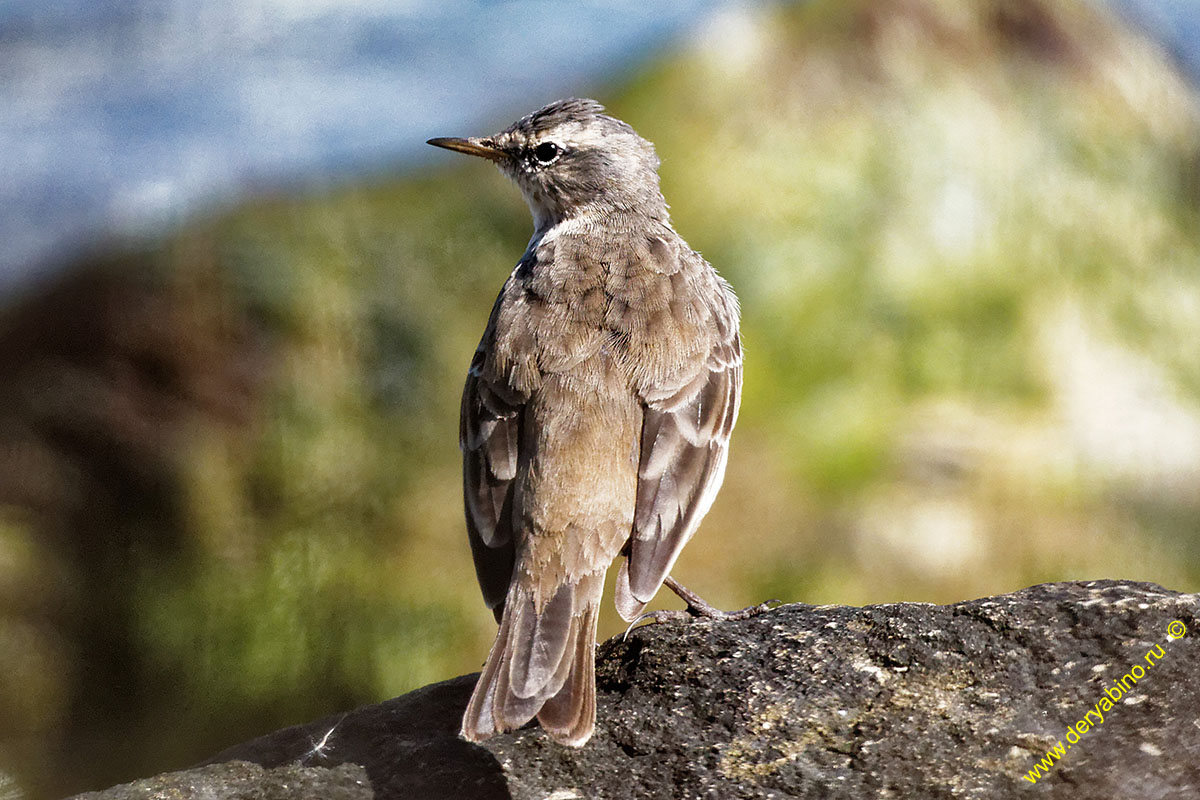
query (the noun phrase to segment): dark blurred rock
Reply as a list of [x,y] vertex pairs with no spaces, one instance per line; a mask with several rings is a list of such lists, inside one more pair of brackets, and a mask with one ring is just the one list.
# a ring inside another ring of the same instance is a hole
[[[192,241],[166,270],[155,253],[116,252],[79,265],[0,311],[0,453],[0,502],[27,509],[42,527],[75,529],[69,515],[94,516],[97,506],[122,505],[169,492],[179,465],[180,440],[199,425],[243,427],[254,421],[267,363],[261,337],[239,305],[209,245]],[[174,540],[149,544],[174,549]]]
[[425,687],[389,701],[331,717],[310,724],[291,727],[229,749],[216,756],[211,762],[239,759],[269,766],[299,762],[317,765],[358,764],[365,767],[378,798],[477,798],[481,800],[510,797],[502,766],[489,751],[458,738],[460,720],[477,676],[469,675]]
[[[789,605],[746,621],[648,625],[602,646],[598,660],[599,722],[594,740],[578,751],[557,746],[533,725],[475,747],[456,738],[457,726],[475,676],[458,677],[389,701],[272,734],[227,750],[212,760],[319,766],[362,765],[377,798],[973,798],[1176,798],[1200,796],[1200,690],[1195,681],[1198,634],[1168,641],[1167,626],[1174,620],[1197,632],[1197,598],[1143,583],[1097,581],[1040,585],[1016,593],[947,606],[908,603],[863,607]],[[1033,785],[1026,776],[1090,709],[1093,724]],[[1095,707],[1136,664],[1145,672],[1096,723]],[[227,796],[277,797],[284,774],[266,770],[258,793]],[[176,775],[210,774],[211,766]],[[1147,667],[1147,652],[1164,654]],[[94,797],[145,796],[103,793]]]
[[369,781],[362,767],[346,764],[328,769],[292,765],[269,769],[250,763],[234,761],[181,772],[171,773],[114,787],[102,792],[87,793],[77,796],[89,800],[158,800],[163,797],[178,800],[299,800],[303,798],[320,798],[324,800],[367,800],[374,796]]
[[[52,796],[80,789],[83,775],[108,781],[147,770],[156,741],[137,739],[179,678],[145,649],[138,606],[141,575],[185,574],[197,547],[183,501],[191,442],[201,437],[250,440],[270,359],[262,335],[235,297],[210,243],[198,235],[177,244],[171,257],[149,252],[123,251],[94,257],[0,308],[0,531],[6,522],[23,532],[39,566],[18,580],[0,563],[0,619],[22,633],[0,688],[0,760],[16,764],[36,796]],[[109,744],[117,730],[128,746],[115,754]]]

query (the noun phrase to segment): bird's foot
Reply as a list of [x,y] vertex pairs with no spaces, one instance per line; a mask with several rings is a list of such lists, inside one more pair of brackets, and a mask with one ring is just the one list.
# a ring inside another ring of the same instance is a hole
[[669,576],[663,581],[665,585],[686,602],[686,610],[661,610],[644,613],[631,622],[624,635],[625,638],[633,628],[643,621],[651,620],[656,623],[672,621],[687,621],[703,618],[718,620],[744,620],[770,610],[774,607],[781,604],[780,600],[774,599],[752,606],[734,611],[725,611],[717,608],[706,601],[697,594]]
[[681,584],[672,577],[667,575],[663,583],[686,602],[686,610],[654,612],[655,615],[666,614],[663,618],[656,617],[656,622],[665,619],[680,619],[700,617],[721,620],[738,620],[747,619],[769,610],[776,604],[781,604],[780,600],[774,599],[752,606],[734,611],[725,611],[714,607],[694,592]]

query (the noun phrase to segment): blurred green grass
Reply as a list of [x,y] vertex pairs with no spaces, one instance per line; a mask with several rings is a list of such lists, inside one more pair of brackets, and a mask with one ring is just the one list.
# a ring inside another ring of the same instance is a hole
[[[1154,48],[1076,2],[808,3],[755,16],[726,16],[603,99],[656,145],[677,229],[730,280],[742,298],[746,347],[745,397],[724,490],[675,574],[719,606],[739,607],[771,597],[812,603],[951,602],[1056,579],[1143,578],[1183,591],[1200,588],[1200,450],[1200,302],[1200,127],[1195,96]],[[150,697],[137,741],[143,764],[180,765],[238,739],[479,668],[495,628],[477,593],[461,518],[457,404],[463,376],[495,295],[529,237],[530,221],[516,189],[482,163],[449,167],[313,192],[262,198],[174,233],[150,257],[167,281],[201,263],[217,265],[228,312],[249,317],[266,338],[263,406],[248,429],[197,425],[180,456],[179,500],[189,560],[144,564],[126,588],[136,597],[136,644],[154,668],[179,678]],[[16,514],[2,517],[11,552],[30,542]],[[70,656],[61,656],[59,694],[69,694]],[[164,736],[158,709],[183,709]],[[609,609],[601,635],[621,630]]]

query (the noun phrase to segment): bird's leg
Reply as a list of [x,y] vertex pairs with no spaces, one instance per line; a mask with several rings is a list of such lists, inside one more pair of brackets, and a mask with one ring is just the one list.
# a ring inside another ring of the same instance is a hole
[[723,611],[711,605],[697,594],[668,575],[662,582],[686,603],[686,610],[660,610],[643,614],[634,620],[626,630],[625,637],[639,623],[645,620],[652,620],[657,623],[673,620],[692,620],[698,618],[704,618],[720,620],[741,620],[750,618],[771,609],[773,604],[779,604],[779,600],[772,599],[760,604],[735,611]]

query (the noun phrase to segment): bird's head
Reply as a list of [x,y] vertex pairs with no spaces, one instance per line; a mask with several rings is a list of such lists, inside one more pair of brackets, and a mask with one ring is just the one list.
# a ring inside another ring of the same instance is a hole
[[429,139],[429,144],[491,160],[519,185],[530,207],[536,228],[542,232],[556,223],[582,213],[611,213],[615,211],[633,211],[666,218],[666,206],[660,191],[657,170],[659,163],[652,144],[639,136],[628,124],[604,113],[604,107],[591,99],[568,99],[555,102],[521,119],[500,133],[485,137]]

